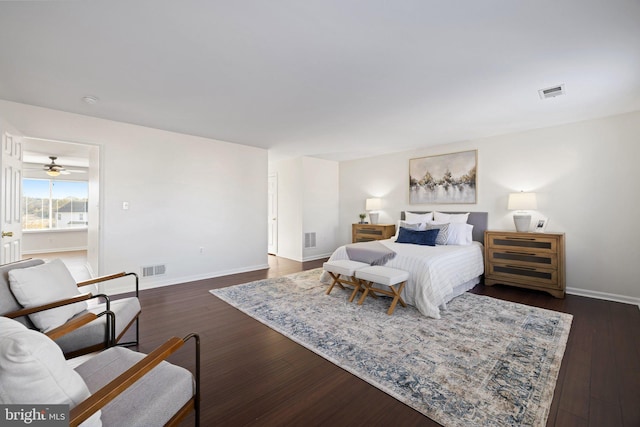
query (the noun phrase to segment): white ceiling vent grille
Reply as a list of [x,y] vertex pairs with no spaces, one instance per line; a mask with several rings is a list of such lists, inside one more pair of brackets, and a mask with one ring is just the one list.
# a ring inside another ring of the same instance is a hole
[[316,246],[316,233],[314,232],[304,233],[304,248],[315,248]]
[[565,90],[564,84],[561,84],[561,85],[539,90],[539,95],[541,99],[546,99],[555,97],[563,95],[566,93]]

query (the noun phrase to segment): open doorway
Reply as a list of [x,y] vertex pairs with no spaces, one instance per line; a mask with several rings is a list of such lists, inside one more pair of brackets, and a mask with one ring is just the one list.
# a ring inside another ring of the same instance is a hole
[[66,263],[76,279],[83,280],[99,273],[99,213],[100,187],[99,182],[100,146],[94,145],[27,137],[23,137],[22,192],[21,208],[22,222],[22,258],[35,257],[47,259],[60,258]]

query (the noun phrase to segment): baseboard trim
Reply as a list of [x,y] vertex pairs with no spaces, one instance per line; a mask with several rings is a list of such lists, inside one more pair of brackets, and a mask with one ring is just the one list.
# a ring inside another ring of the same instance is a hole
[[293,261],[300,262],[314,261],[319,259],[328,258],[330,257],[332,253],[327,253],[323,254],[316,255],[300,258],[296,258],[277,254],[273,255],[279,257],[288,259]]
[[640,309],[640,298],[631,297],[622,295],[602,292],[569,287],[566,287],[566,293],[568,294],[587,297],[617,302],[635,305]]
[[[150,289],[180,284],[219,277],[235,274],[267,269],[269,268],[269,264],[261,264],[237,269],[233,269],[216,272],[212,272],[196,275],[173,278],[162,280],[141,279],[139,284],[140,290]],[[124,285],[109,287],[107,294],[114,295],[122,293],[131,292],[131,284],[122,284]]]
[[43,249],[24,251],[22,251],[22,255],[40,254],[45,253],[67,252],[80,251],[86,251],[87,247],[85,246],[83,247],[67,247],[63,248]]
[[326,254],[312,255],[314,256],[304,257],[302,262],[310,261],[314,261],[319,259],[328,258],[330,257],[332,253],[324,253]]

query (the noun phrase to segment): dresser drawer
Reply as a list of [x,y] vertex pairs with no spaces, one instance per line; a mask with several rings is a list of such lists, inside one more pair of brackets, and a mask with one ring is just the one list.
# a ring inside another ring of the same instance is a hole
[[562,289],[558,279],[558,270],[554,269],[549,269],[537,267],[528,267],[512,263],[506,264],[498,263],[490,264],[488,274],[491,278],[499,282],[501,278],[509,283],[518,283],[535,285],[535,284],[558,289]]
[[544,251],[509,249],[510,250],[489,248],[487,254],[489,262],[494,263],[506,263],[524,266],[548,268],[557,269],[558,265],[558,254]]
[[380,238],[376,238],[371,236],[361,235],[356,235],[354,239],[353,238],[353,243],[362,242],[366,242],[370,241],[381,240]]
[[488,248],[507,250],[516,250],[525,252],[548,253],[557,253],[558,249],[557,247],[558,239],[551,237],[535,237],[523,235],[493,235],[489,235]]
[[363,242],[377,240],[389,239],[395,235],[395,225],[391,224],[352,224],[352,242]]
[[361,226],[356,229],[356,234],[364,237],[366,236],[370,236],[376,238],[380,238],[384,233],[384,229],[380,228],[370,227],[365,226]]

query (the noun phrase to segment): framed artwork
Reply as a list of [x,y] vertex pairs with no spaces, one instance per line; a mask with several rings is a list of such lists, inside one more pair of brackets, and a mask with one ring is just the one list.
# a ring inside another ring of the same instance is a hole
[[548,218],[540,218],[535,222],[534,232],[539,232],[541,233],[545,231],[548,222]]
[[477,150],[410,159],[409,164],[409,204],[472,204],[477,203]]

